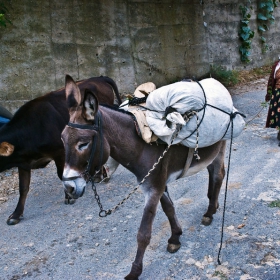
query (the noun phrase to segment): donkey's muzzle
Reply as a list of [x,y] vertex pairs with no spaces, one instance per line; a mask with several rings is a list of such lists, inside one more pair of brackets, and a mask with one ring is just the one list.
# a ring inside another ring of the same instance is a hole
[[81,185],[77,184],[79,182],[68,180],[64,180],[64,183],[63,181],[65,191],[70,197],[76,199],[83,196],[85,189],[85,185]]
[[75,188],[70,185],[69,185],[66,183],[64,183],[64,187],[66,192],[70,195],[73,193],[74,193]]

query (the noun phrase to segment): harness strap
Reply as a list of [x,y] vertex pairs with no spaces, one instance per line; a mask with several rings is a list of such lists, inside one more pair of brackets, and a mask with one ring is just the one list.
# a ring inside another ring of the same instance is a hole
[[99,127],[95,124],[94,125],[80,124],[70,122],[66,125],[73,128],[83,129],[94,130],[99,131]]
[[[87,167],[83,175],[85,175],[85,178],[87,182],[89,181],[90,171],[94,157],[96,151],[97,143],[98,138],[100,138],[100,147],[99,154],[100,154],[98,166],[97,165],[96,171],[98,171],[101,169],[103,156],[103,136],[102,123],[102,119],[100,111],[98,111],[95,118],[93,127],[92,125],[91,128],[100,132],[98,136],[94,137],[93,141],[93,145],[91,151],[90,158],[89,158]],[[97,129],[94,128],[98,127],[97,128]],[[83,128],[86,129],[88,128]]]
[[102,116],[100,111],[98,111],[95,117],[93,125],[83,124],[79,124],[70,122],[66,125],[68,126],[77,129],[83,129],[94,130],[98,132],[99,132],[98,136],[93,137],[93,142],[89,160],[85,171],[80,174],[82,175],[67,178],[68,177],[62,177],[62,181],[69,181],[74,180],[83,176],[87,182],[90,180],[90,171],[94,157],[96,151],[98,138],[100,139],[99,162],[95,171],[99,171],[100,170],[102,166],[103,154],[103,139],[102,120]]
[[61,180],[64,181],[70,181],[80,178],[80,176],[79,176],[65,177],[63,175]]
[[191,164],[194,154],[195,149],[193,148],[189,148],[187,159],[183,170],[182,172],[177,179],[179,179],[185,176]]

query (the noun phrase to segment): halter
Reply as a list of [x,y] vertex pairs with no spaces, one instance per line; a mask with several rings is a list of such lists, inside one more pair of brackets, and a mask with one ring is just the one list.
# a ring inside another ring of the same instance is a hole
[[[99,132],[99,136],[101,140],[100,143],[100,154],[99,163],[97,167],[97,171],[101,170],[102,165],[103,153],[103,137],[102,120],[102,116],[100,112],[101,111],[98,111],[95,117],[93,125],[89,125],[85,124],[85,125],[69,122],[66,126],[76,129],[81,129],[94,130],[98,132]],[[85,179],[87,183],[91,180],[90,170],[92,165],[93,160],[97,145],[97,137],[93,137],[93,143],[89,160],[85,171],[80,174],[80,175],[71,177],[62,177],[62,181],[71,181],[81,177],[81,174]]]

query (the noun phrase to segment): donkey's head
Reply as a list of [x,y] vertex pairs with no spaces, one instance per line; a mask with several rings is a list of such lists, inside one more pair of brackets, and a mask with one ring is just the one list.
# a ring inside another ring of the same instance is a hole
[[83,195],[86,184],[85,175],[94,175],[101,167],[105,160],[103,162],[103,145],[101,119],[101,113],[98,112],[98,101],[94,93],[88,90],[82,95],[78,87],[70,76],[66,75],[65,85],[66,99],[69,111],[70,119],[68,124],[64,129],[62,133],[62,139],[65,149],[65,162],[63,174],[63,180],[65,191],[73,198],[77,198]]

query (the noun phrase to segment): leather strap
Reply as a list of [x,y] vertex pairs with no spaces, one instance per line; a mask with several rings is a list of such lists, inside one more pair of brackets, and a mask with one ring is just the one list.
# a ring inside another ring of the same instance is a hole
[[183,177],[185,177],[186,174],[191,164],[193,158],[194,152],[195,149],[193,148],[189,148],[188,155],[184,168],[182,172],[177,179],[179,179]]

